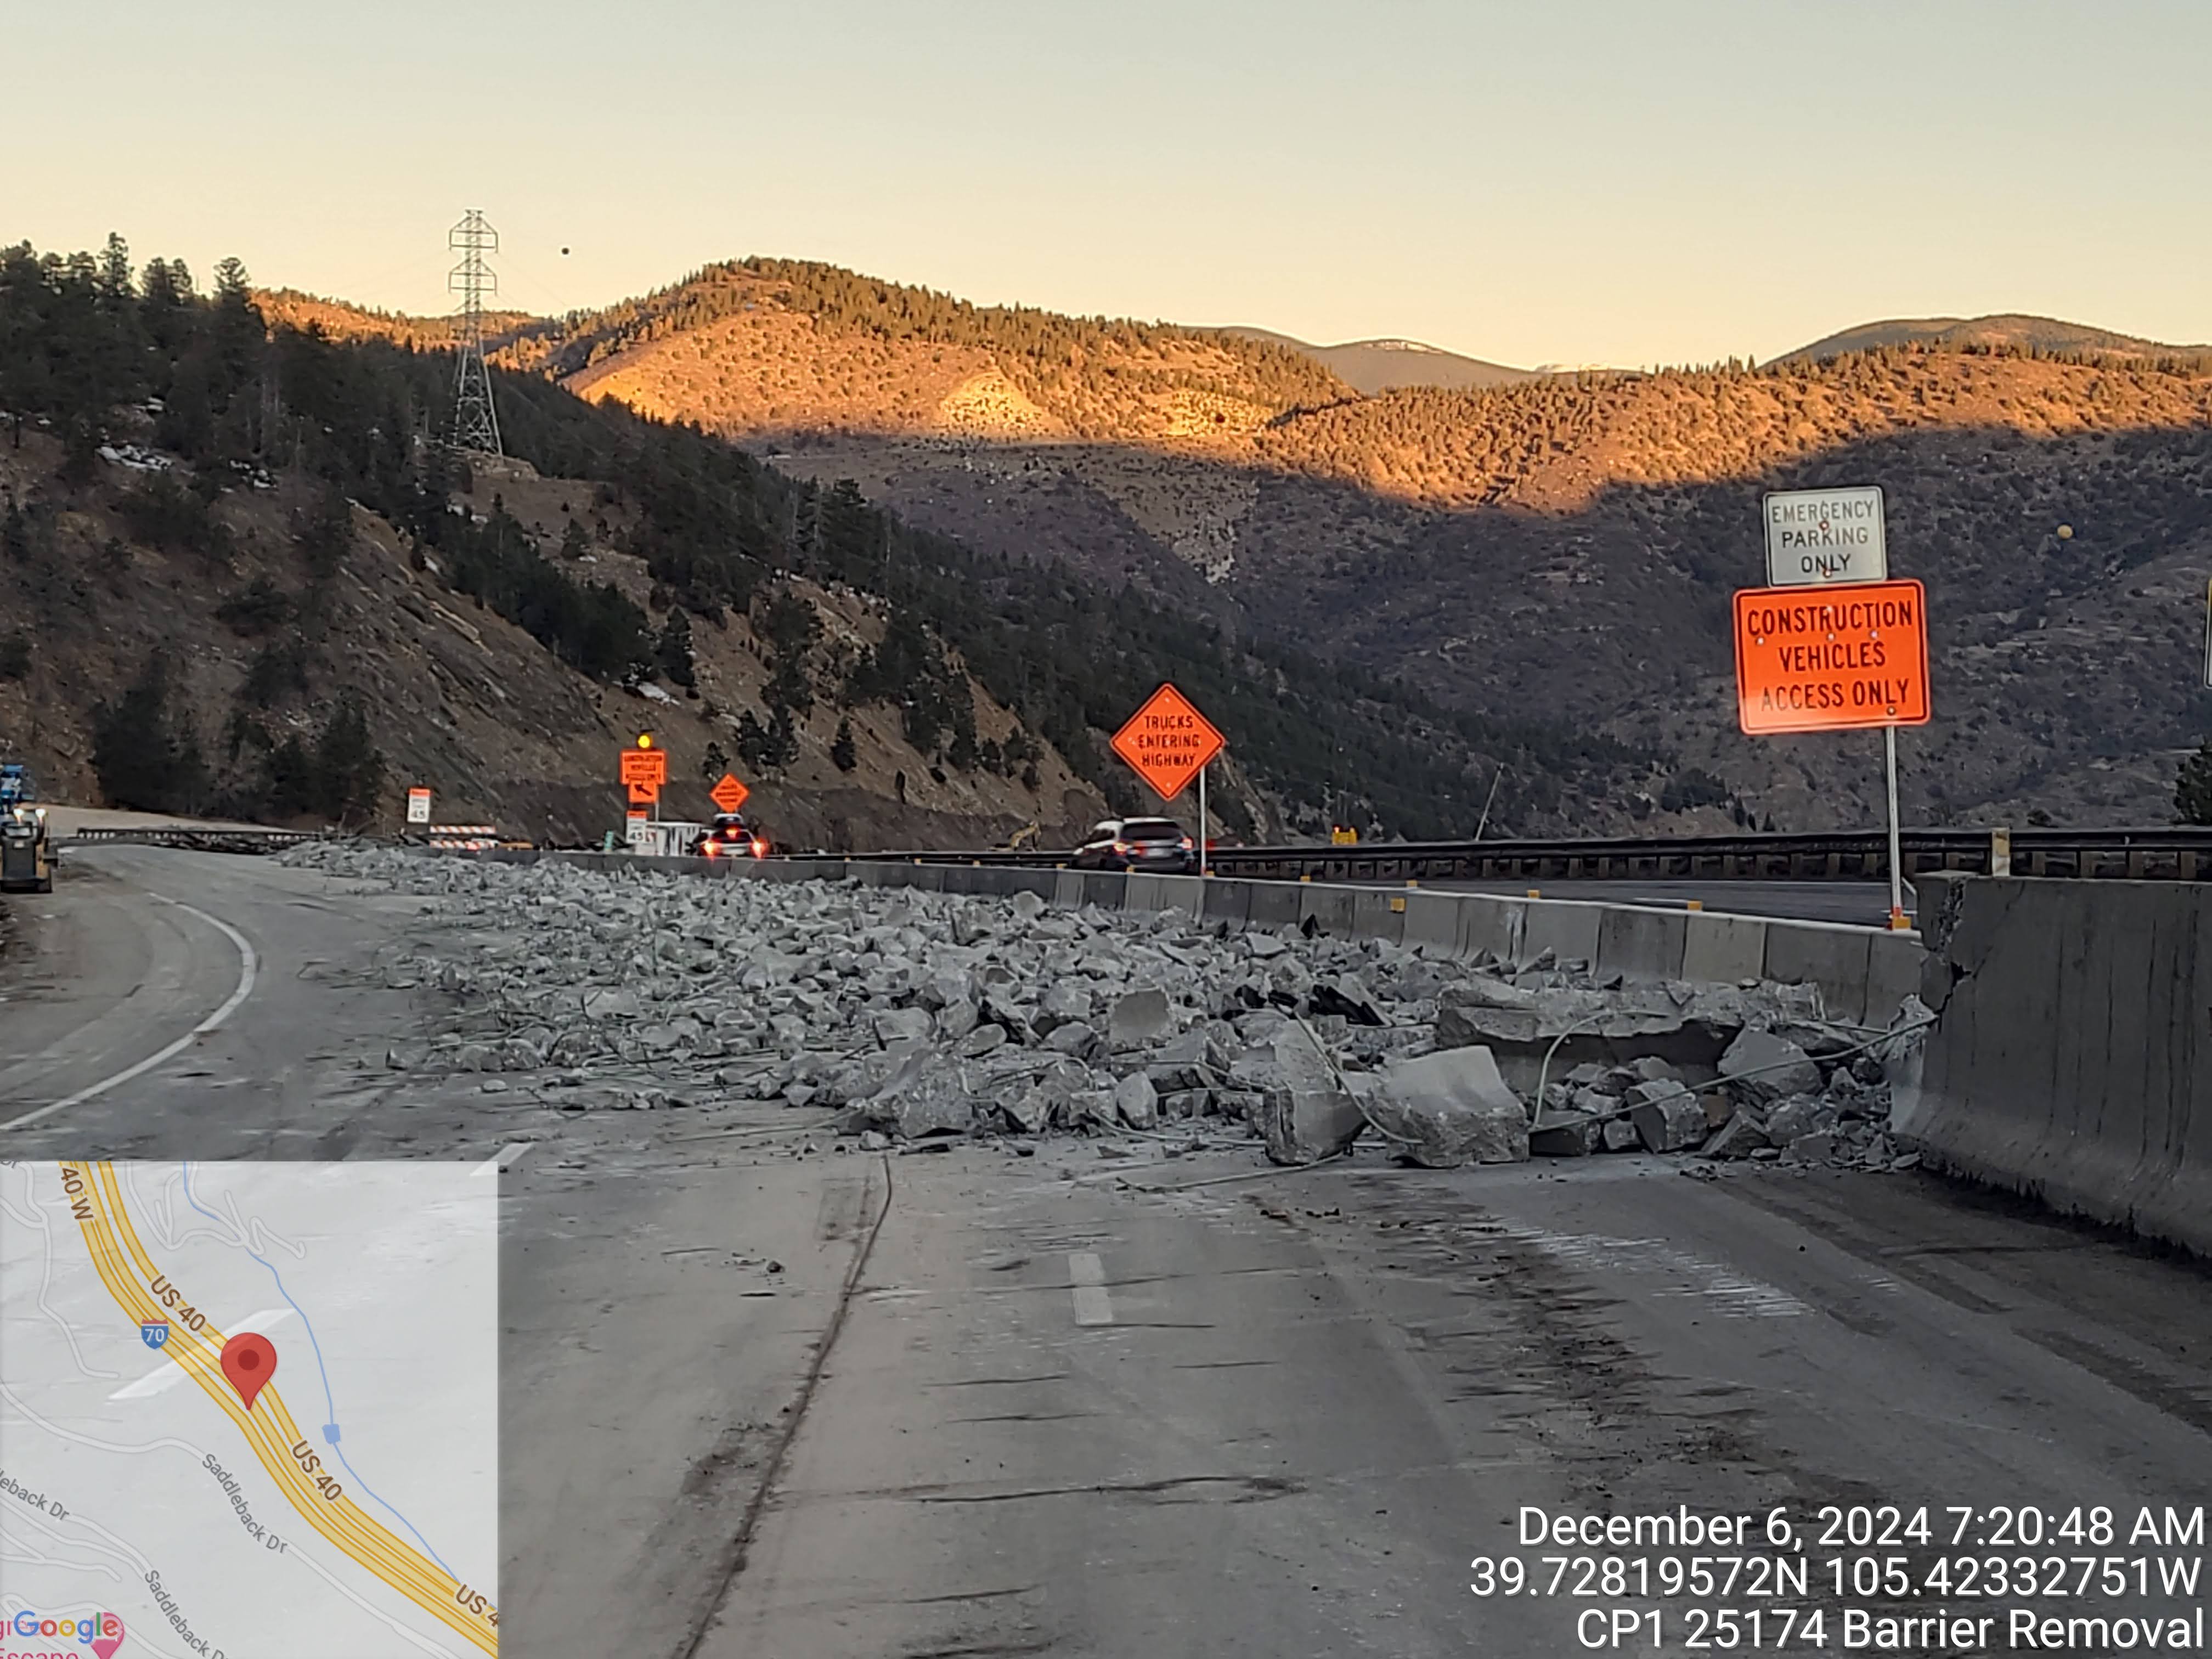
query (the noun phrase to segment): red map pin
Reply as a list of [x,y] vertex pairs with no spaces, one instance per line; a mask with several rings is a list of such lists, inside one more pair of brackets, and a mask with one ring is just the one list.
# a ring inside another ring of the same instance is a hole
[[259,1391],[272,1379],[278,1358],[274,1346],[265,1336],[248,1332],[234,1336],[226,1342],[220,1358],[224,1375],[240,1396],[249,1413]]

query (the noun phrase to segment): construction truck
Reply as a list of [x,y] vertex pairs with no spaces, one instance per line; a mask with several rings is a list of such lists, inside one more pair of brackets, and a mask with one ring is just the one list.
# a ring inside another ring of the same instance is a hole
[[50,892],[52,888],[52,857],[44,809],[33,804],[33,788],[27,771],[20,763],[0,763],[0,891]]

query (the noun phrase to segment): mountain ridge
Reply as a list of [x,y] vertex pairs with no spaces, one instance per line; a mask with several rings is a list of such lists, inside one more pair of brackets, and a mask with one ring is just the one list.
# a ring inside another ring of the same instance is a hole
[[[1928,579],[1937,625],[1938,720],[1906,741],[1929,762],[1905,781],[1910,809],[1948,818],[1984,811],[2154,819],[2166,812],[2165,754],[2212,714],[2195,689],[2199,563],[2212,557],[2212,374],[2165,353],[2068,355],[1965,331],[1752,367],[1552,376],[1462,391],[1406,386],[1365,396],[1322,368],[1243,357],[1203,330],[1151,336],[1093,322],[1079,341],[1020,311],[992,338],[933,338],[906,319],[915,290],[840,277],[841,305],[792,307],[758,294],[690,328],[665,302],[648,325],[590,336],[602,351],[575,389],[715,431],[826,487],[842,478],[919,524],[1019,560],[1064,565],[1252,637],[1279,640],[1493,718],[1530,711],[1715,778],[1720,793],[1799,827],[1875,821],[1880,779],[1848,741],[1746,742],[1733,732],[1723,613],[1729,588],[1757,581],[1757,497],[1761,488],[1880,481],[1891,495],[1895,568]],[[2063,669],[2058,641],[2110,658],[2109,671],[2087,680]],[[1550,798],[1596,823],[1644,793],[1620,801]],[[580,336],[532,347],[556,370]]]

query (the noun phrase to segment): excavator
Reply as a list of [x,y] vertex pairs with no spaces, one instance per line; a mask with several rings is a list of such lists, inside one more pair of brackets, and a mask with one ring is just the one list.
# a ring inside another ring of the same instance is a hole
[[44,808],[33,805],[32,785],[27,769],[19,763],[0,763],[0,891],[50,892],[52,889],[52,859]]

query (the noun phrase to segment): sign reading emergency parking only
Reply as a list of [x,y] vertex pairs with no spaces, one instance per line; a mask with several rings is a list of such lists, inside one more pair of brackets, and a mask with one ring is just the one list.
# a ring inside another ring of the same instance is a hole
[[1766,493],[1763,500],[1769,586],[1783,586],[1883,580],[1887,576],[1882,489],[1875,486]]

